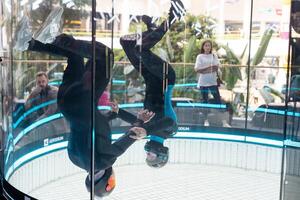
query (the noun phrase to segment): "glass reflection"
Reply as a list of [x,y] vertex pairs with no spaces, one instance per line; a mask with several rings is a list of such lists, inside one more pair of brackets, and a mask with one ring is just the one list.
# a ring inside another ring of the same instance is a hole
[[297,161],[299,156],[299,150],[300,146],[298,145],[299,139],[299,108],[298,104],[299,98],[299,38],[298,34],[299,30],[299,19],[300,5],[298,1],[291,1],[291,21],[290,25],[291,29],[290,48],[291,52],[290,57],[290,61],[291,65],[289,71],[289,75],[287,79],[286,95],[287,107],[287,114],[284,134],[286,141],[284,163],[283,167],[284,171],[282,178],[282,187],[281,195],[282,199],[290,199],[294,200],[299,198],[299,192],[293,188],[300,186],[299,185],[299,174],[297,169],[299,165]]
[[[298,163],[294,162],[298,139],[298,67],[297,6],[292,7],[292,18],[291,77],[288,70],[289,20],[290,4],[286,1],[211,0],[207,1],[181,0],[164,1],[154,0],[127,0],[117,1],[105,0],[97,3],[96,24],[96,37],[95,86],[92,85],[91,16],[91,0],[67,1],[4,1],[0,3],[8,19],[11,15],[11,7],[15,8],[12,31],[7,28],[0,39],[8,42],[13,37],[12,46],[0,46],[9,56],[8,49],[12,49],[13,58],[8,57],[2,65],[10,67],[2,70],[3,129],[6,134],[5,169],[6,179],[17,188],[38,198],[42,196],[33,190],[39,186],[75,173],[81,174],[80,180],[86,184],[88,191],[83,184],[82,196],[87,199],[91,186],[91,180],[95,179],[95,194],[99,197],[114,190],[116,180],[112,167],[116,159],[136,140],[147,134],[151,136],[145,140],[142,163],[146,156],[146,163],[153,167],[169,166],[165,164],[182,155],[176,146],[170,145],[178,135],[184,137],[194,130],[201,133],[198,137],[203,136],[220,140],[227,138],[226,133],[234,134],[230,140],[242,142],[263,143],[273,147],[281,147],[285,144],[294,150],[286,150],[287,162],[285,167],[297,168]],[[65,155],[67,147],[70,158],[61,159],[54,156],[56,170],[44,169],[43,174],[50,174],[48,178],[39,182],[35,180],[30,185],[19,180],[30,179],[20,168],[37,166],[34,156],[30,157],[35,149],[44,156],[43,151],[56,152],[58,157]],[[90,141],[93,128],[96,134],[95,174],[86,176],[86,171],[91,174]],[[295,171],[288,169],[284,193],[289,197],[289,190],[293,185],[291,180],[298,175]],[[197,55],[206,55],[201,45],[206,45],[210,44],[209,58],[198,61]],[[200,81],[206,73],[210,75],[212,83],[208,85]],[[61,176],[58,162],[63,163],[70,172],[65,172]],[[113,143],[112,139],[118,138],[113,132],[126,132],[121,138]],[[147,126],[136,117],[152,118]],[[208,72],[195,71],[195,66],[207,67]],[[252,134],[261,134],[269,139],[252,138]],[[92,127],[92,113],[96,116],[95,127]],[[125,141],[126,145],[113,150],[116,146]],[[279,140],[285,135],[288,143]],[[93,87],[97,96],[92,99]],[[223,82],[218,85],[217,76]],[[221,135],[209,135],[221,131]],[[189,157],[185,160],[194,160]],[[284,104],[288,101],[288,107]],[[208,86],[213,88],[202,88]]]

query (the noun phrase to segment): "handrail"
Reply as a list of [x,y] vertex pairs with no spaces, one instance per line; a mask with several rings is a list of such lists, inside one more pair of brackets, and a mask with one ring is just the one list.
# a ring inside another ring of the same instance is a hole
[[[282,137],[277,137],[264,135],[260,135],[260,133],[254,134],[247,133],[248,130],[245,129],[243,134],[241,129],[237,129],[237,134],[231,129],[229,133],[227,129],[220,130],[222,129],[207,130],[197,131],[197,127],[180,126],[178,132],[168,139],[179,139],[202,140],[215,140],[227,142],[232,142],[245,143],[265,146],[275,148],[281,148],[285,145],[290,145],[296,147],[300,146],[300,142],[282,141]],[[68,144],[67,137],[58,136],[57,141],[54,137],[50,139],[55,142],[44,144],[45,139],[38,143],[37,142],[29,144],[18,150],[17,155],[13,160],[9,159],[5,164],[6,171],[5,172],[5,177],[7,181],[13,172],[31,160],[52,152],[59,150],[66,149]],[[121,130],[117,133],[112,133],[112,139],[116,140],[123,135],[126,128],[128,127],[123,127],[123,131]],[[37,145],[35,144],[39,145],[35,148],[31,145]],[[22,149],[26,150],[22,153]],[[30,151],[25,149],[33,149]],[[184,131],[188,129],[191,131]],[[30,148],[26,146],[31,146]]]
[[[13,62],[22,63],[67,63],[67,60],[32,60],[14,59]],[[250,65],[250,67],[253,67],[257,69],[262,69],[266,68],[275,69],[286,69],[286,67],[274,66],[268,66],[258,65],[260,66],[254,65]],[[182,66],[186,67],[184,66],[190,67],[194,67],[195,64],[193,63],[175,62],[177,63],[171,62],[169,63],[175,67],[176,66],[184,65]],[[222,64],[222,67],[239,67],[244,68],[248,67],[248,65],[234,64]],[[131,65],[131,63],[126,61],[116,61],[114,62],[117,66],[117,64],[126,65]],[[300,65],[293,65],[293,68],[300,68]]]

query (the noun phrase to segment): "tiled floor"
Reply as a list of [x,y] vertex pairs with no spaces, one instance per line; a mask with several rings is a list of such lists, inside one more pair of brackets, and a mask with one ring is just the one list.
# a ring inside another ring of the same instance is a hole
[[[171,164],[161,169],[154,169],[150,168],[145,165],[140,165],[119,167],[115,169],[117,177],[117,187],[113,193],[105,199],[110,200],[275,200],[279,199],[280,175],[233,168],[211,166],[182,164],[180,165],[172,165]],[[85,173],[79,173],[48,184],[33,191],[30,195],[39,199],[48,200],[64,200],[68,199],[77,200],[82,200],[89,199],[89,195],[84,186]]]

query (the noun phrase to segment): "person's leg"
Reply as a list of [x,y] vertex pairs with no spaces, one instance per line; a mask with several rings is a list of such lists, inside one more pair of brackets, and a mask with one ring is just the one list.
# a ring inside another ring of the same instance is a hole
[[[83,89],[91,90],[92,81],[91,72],[92,66],[92,62],[90,59],[87,63],[87,67],[84,67],[83,62],[83,57],[89,57],[88,52],[84,52],[82,49],[91,48],[90,42],[84,41],[77,41],[71,36],[63,34],[63,35],[58,36],[54,42],[50,44],[44,44],[36,40],[32,40],[29,46],[29,50],[41,52],[45,52],[49,53],[63,56],[68,57],[68,66],[64,73],[63,83],[61,87],[61,92],[66,91],[70,84],[74,85],[74,82],[79,81],[83,85]],[[107,85],[109,81],[113,55],[112,51],[101,43],[96,43],[96,72],[95,76],[96,84],[95,88],[96,92],[96,98],[101,95]],[[77,49],[71,49],[69,48],[74,45],[77,46]],[[59,95],[60,97],[65,95]]]
[[200,90],[200,91],[202,98],[202,103],[208,103],[208,91],[209,93],[208,87],[202,87],[201,85]]
[[136,44],[136,34],[132,34],[128,35],[125,35],[120,38],[120,43],[130,62],[135,68],[138,71],[140,71],[141,62],[140,54],[139,50],[135,48]]
[[177,117],[175,112],[173,108],[172,101],[172,96],[174,85],[168,85],[168,86],[165,92],[164,103],[165,107],[164,105],[164,110],[165,116],[169,117],[174,120],[174,123],[175,121],[177,125]]
[[[65,34],[60,34],[62,35],[57,36],[53,42],[51,43],[47,43],[45,44],[33,39],[29,42],[29,45],[28,50],[34,51],[45,52],[52,54],[68,57],[75,55],[82,57],[89,58],[90,58],[91,60],[93,51],[92,48],[93,47],[91,42],[90,41],[78,40],[74,39],[73,36]],[[112,50],[103,44],[99,42],[95,42],[95,59],[112,58],[113,54]]]
[[61,86],[63,86],[74,83],[81,80],[85,71],[84,62],[84,58],[75,54],[72,54],[72,52],[66,51],[54,45],[50,44],[44,44],[36,40],[32,39],[30,42],[28,50],[33,51],[35,51],[49,54],[53,54],[67,57],[67,67],[64,72],[62,84]]
[[[146,76],[153,76],[165,82],[164,83],[163,89],[164,88],[166,88],[168,84],[169,85],[174,85],[175,83],[176,75],[174,70],[172,66],[168,63],[155,54],[153,53],[149,50],[143,50],[141,53],[141,59],[143,67],[143,69],[146,69],[150,74]],[[148,79],[152,80],[151,78]]]
[[141,50],[141,51],[145,50],[149,50],[150,49],[158,43],[169,29],[169,26],[167,21],[163,21],[159,27],[153,30],[148,30],[142,33],[142,37],[141,46],[140,46],[135,47]]
[[[60,35],[56,37],[56,38],[51,44],[64,50],[64,51],[71,52],[71,53],[79,55],[79,56],[91,59],[93,54],[93,46],[91,41],[79,40],[74,39],[71,35],[63,34]],[[106,57],[112,57],[113,53],[111,49],[103,44],[99,42],[95,42],[95,59],[102,59]]]
[[159,27],[154,29],[155,30],[148,30],[144,32],[141,33],[142,39],[141,46],[136,46],[137,44],[138,35],[136,34],[125,35],[120,38],[120,43],[128,58],[132,64],[136,69],[139,69],[140,65],[140,60],[141,60],[140,56],[141,52],[145,50],[149,50],[152,47],[159,42],[168,29],[166,27],[166,21],[164,21]]
[[214,98],[214,103],[217,104],[221,104],[221,99],[218,87],[216,86],[210,86],[209,89]]
[[[215,110],[217,111],[216,113],[218,116],[221,122],[223,127],[229,127],[231,126],[227,123],[227,119],[229,119],[229,114],[227,114],[226,109],[222,108]],[[220,95],[219,91],[218,86],[211,86],[209,87],[212,95],[213,95],[214,99],[213,103],[215,104],[219,104],[220,106],[221,102],[222,104]]]
[[[209,90],[208,87],[202,87],[201,85],[200,89],[200,93],[202,97],[202,99],[201,103],[207,104],[208,102],[208,94]],[[209,110],[209,108],[203,107],[202,109],[201,107],[201,112],[203,115],[204,121],[205,119],[204,124],[204,126],[206,122],[205,121],[207,121]]]
[[91,91],[86,89],[82,81],[84,76],[86,72],[84,68],[83,58],[77,57],[69,58],[67,67],[64,72],[62,83],[59,87],[57,98],[57,103],[59,108],[66,118],[71,119],[83,119],[82,122],[86,120],[82,118],[88,119],[91,107],[90,104]]
[[75,55],[76,54],[72,54],[72,52],[67,51],[63,49],[58,46],[50,44],[45,44],[37,40],[33,39],[32,38],[29,42],[28,50],[31,51],[35,51],[37,52],[50,54],[67,57],[71,57]]
[[70,55],[67,60],[67,66],[65,70],[64,71],[62,84],[69,82],[81,81],[82,78],[85,71],[84,61],[83,57],[80,57],[76,55]]
[[[100,97],[105,90],[110,80],[110,74],[112,66],[111,67],[111,62],[110,57],[105,57],[102,59],[97,59],[95,65],[95,76],[94,74],[95,80],[95,84],[94,88],[95,92],[95,103],[97,104],[98,101]],[[87,61],[86,66],[86,72],[83,81],[85,88],[87,88],[91,90],[93,81],[92,76],[92,61],[91,59]]]
[[143,77],[147,76],[148,72],[148,71],[152,74],[160,79],[160,80],[167,79],[168,75],[168,73],[172,80],[175,79],[175,73],[171,66],[166,62],[156,55],[149,50],[141,50],[135,46],[136,42],[136,40],[132,39],[130,34],[125,36],[121,37],[120,42],[128,58],[131,63],[135,68],[137,71],[141,72]]
[[141,49],[143,50],[147,50],[151,48],[157,44],[162,38],[169,29],[174,22],[185,15],[185,11],[183,3],[179,0],[172,0],[168,15],[168,19],[162,22],[157,28],[153,28],[153,26],[149,25],[149,18],[151,18],[147,16],[143,16],[143,22],[147,25],[148,29],[148,30],[142,33],[142,40]]
[[142,18],[143,22],[147,25],[148,30],[144,32],[141,33],[142,39],[141,46],[136,46],[137,36],[136,34],[126,35],[122,37],[121,36],[120,42],[128,58],[134,67],[140,71],[140,58],[140,52],[145,51],[143,50],[148,50],[157,44],[168,30],[171,24],[178,18],[175,13],[177,13],[178,9],[183,11],[184,7],[181,1],[179,0],[172,0],[171,7],[169,11],[169,13],[168,20],[163,21],[160,25],[159,27],[155,27],[155,25],[151,23],[151,19],[149,16],[143,15]]

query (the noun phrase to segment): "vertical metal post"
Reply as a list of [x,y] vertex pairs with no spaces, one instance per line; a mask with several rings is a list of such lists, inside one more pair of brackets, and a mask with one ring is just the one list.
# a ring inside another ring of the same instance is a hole
[[252,31],[252,25],[253,9],[253,0],[251,0],[250,7],[250,30],[249,39],[249,48],[247,68],[247,90],[246,105],[245,122],[245,129],[247,129],[248,123],[248,109],[249,103],[250,87],[250,68],[251,50]]
[[[111,49],[113,52],[114,42],[114,21],[112,21],[111,39]],[[114,65],[114,58],[112,57],[110,61],[111,64],[106,66],[110,69],[107,69],[107,75],[110,76],[111,76],[111,72],[112,68]],[[113,81],[114,80],[110,79],[110,99],[112,102],[113,98],[114,100],[112,91],[113,89]],[[114,0],[112,0],[112,16],[113,18],[115,14],[114,9]]]
[[[280,188],[279,199],[282,200],[284,199],[285,179],[285,173],[286,163],[285,165],[286,157],[286,146],[284,143],[284,142],[287,138],[287,114],[288,110],[289,94],[289,87],[291,68],[291,46],[292,36],[291,31],[292,33],[291,22],[292,18],[291,13],[292,13],[292,9],[290,8],[289,36],[289,44],[287,62],[288,63],[287,70],[286,80],[285,97],[285,105],[284,120],[283,139],[282,159],[281,160],[281,171]],[[292,1],[291,4],[293,3]]]
[[95,134],[94,130],[95,124],[95,78],[95,69],[96,65],[95,54],[96,32],[96,0],[92,0],[92,16],[91,20],[92,26],[92,36],[91,34],[92,40],[92,71],[91,78],[92,76],[91,82],[92,80],[91,91],[92,89],[91,98],[91,133],[89,134],[93,134],[91,136],[91,161],[90,172],[91,190],[90,195],[91,199],[94,199],[94,170],[95,172],[94,165],[94,158],[95,152],[94,154],[95,148]]

